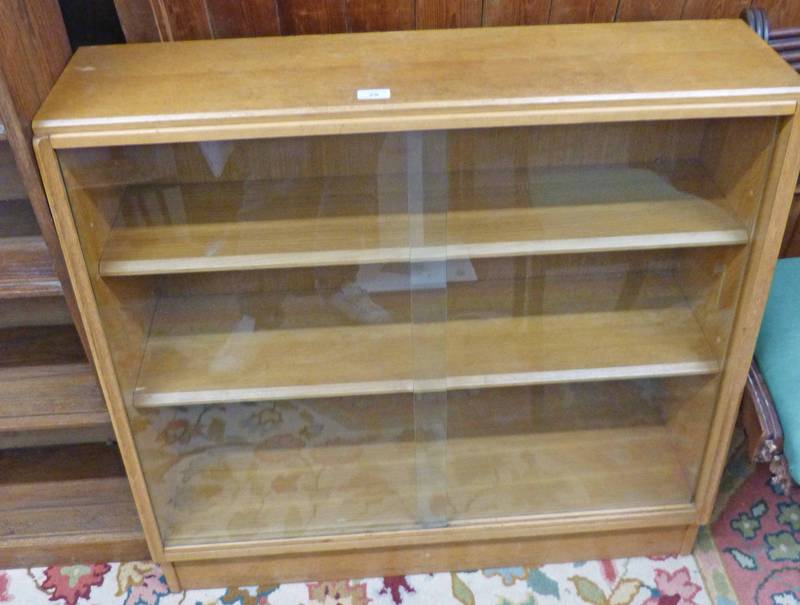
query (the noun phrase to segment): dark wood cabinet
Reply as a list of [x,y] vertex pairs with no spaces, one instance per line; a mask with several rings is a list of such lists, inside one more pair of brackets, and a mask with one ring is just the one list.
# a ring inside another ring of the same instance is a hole
[[0,568],[147,556],[146,548],[117,448],[114,444],[110,419],[93,369],[85,354],[83,329],[31,147],[31,119],[71,55],[57,0],[11,0],[0,3]]

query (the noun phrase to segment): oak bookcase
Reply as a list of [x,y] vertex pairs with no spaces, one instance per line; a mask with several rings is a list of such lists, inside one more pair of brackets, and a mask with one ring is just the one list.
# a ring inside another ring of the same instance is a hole
[[152,556],[163,565],[172,588],[227,585],[317,577],[345,577],[687,551],[710,514],[798,170],[798,77],[743,22],[689,22],[340,35],[84,48],[75,55],[35,120],[36,152]]

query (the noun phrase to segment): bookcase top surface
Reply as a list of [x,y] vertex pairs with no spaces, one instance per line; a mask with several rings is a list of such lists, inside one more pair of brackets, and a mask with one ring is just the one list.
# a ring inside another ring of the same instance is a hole
[[[172,128],[205,129],[249,123],[295,125],[299,132],[308,120],[335,122],[350,119],[371,120],[364,130],[403,129],[404,119],[411,126],[424,127],[427,119],[471,112],[507,112],[519,108],[579,108],[586,113],[612,105],[623,105],[654,113],[669,103],[720,102],[791,97],[800,94],[800,77],[740,20],[719,20],[434,30],[160,43],[86,47],[77,51],[33,122],[38,135],[160,130]],[[434,120],[428,127],[448,126]]]

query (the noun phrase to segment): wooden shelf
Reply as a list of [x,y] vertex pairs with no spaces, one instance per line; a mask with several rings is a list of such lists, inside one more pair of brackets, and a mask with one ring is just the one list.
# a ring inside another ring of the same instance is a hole
[[21,298],[62,295],[61,283],[55,273],[52,260],[46,244],[41,236],[29,236],[27,237],[18,237],[0,238],[0,298]]
[[[143,407],[411,392],[442,388],[459,389],[547,383],[708,374],[718,372],[717,361],[690,309],[684,306],[657,309],[447,321],[445,348],[442,323],[401,323],[311,327],[292,329],[213,329],[209,331],[208,309],[218,308],[220,316],[229,304],[218,298],[204,303],[193,298],[162,299],[144,355],[134,398],[135,405]],[[446,381],[427,382],[413,372],[415,367],[437,367],[446,360]]]
[[30,202],[26,199],[17,199],[0,202],[0,298],[21,298],[43,296],[58,296],[62,294],[61,284],[56,275],[48,248],[40,233]]
[[70,325],[52,326],[45,325],[41,326],[17,327],[0,329],[0,370],[9,370],[13,368],[39,367],[44,366],[85,363],[86,358],[80,339],[74,326]]
[[706,174],[691,165],[669,174],[646,168],[616,166],[592,168],[539,170],[530,172],[456,173],[449,175],[429,175],[422,188],[429,208],[449,208],[446,216],[433,212],[425,215],[424,228],[427,239],[421,246],[409,247],[410,226],[404,176],[305,179],[296,181],[170,184],[129,187],[100,263],[100,275],[113,276],[400,262],[413,260],[471,258],[744,244],[749,234],[715,200],[718,196]]
[[22,565],[46,565],[58,563],[116,560],[137,560],[148,556],[138,518],[120,459],[115,447],[103,445],[80,445],[74,446],[12,450],[4,451],[0,459],[0,566],[13,568]]
[[[245,540],[322,535],[333,533],[418,527],[431,503],[419,497],[416,469],[418,451],[415,442],[404,441],[351,445],[333,445],[304,449],[295,447],[250,449],[231,445],[185,456],[165,475],[166,543],[170,547]],[[524,515],[632,508],[644,506],[689,503],[692,494],[668,431],[660,426],[615,428],[611,429],[459,438],[448,438],[446,475],[433,496],[439,511],[453,525],[479,519],[494,519]],[[224,493],[216,490],[224,482]],[[270,489],[279,484],[286,489]]]
[[0,397],[0,432],[100,427],[110,426],[110,419],[93,370],[87,363],[68,363],[28,367],[0,368],[0,383],[3,387]]
[[93,370],[87,363],[78,334],[73,325],[42,325],[38,326],[10,327],[0,329],[0,432],[9,431],[49,430],[73,428],[86,429],[110,425],[110,420]]

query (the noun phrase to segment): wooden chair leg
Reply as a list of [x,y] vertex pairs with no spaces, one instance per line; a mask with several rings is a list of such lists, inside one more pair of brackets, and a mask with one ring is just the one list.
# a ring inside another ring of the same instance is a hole
[[772,397],[760,371],[757,362],[753,360],[749,373],[740,411],[740,421],[747,437],[750,459],[757,463],[768,463],[772,477],[772,483],[781,493],[788,494],[791,489],[792,481],[788,471],[788,464],[783,452],[783,431],[773,403]]

